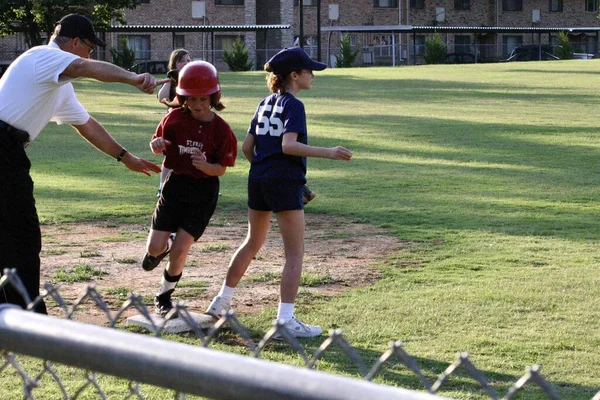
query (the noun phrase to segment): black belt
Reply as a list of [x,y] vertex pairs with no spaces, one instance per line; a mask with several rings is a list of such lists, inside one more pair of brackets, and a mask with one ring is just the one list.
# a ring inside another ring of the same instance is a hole
[[23,145],[23,147],[27,147],[30,141],[30,137],[27,132],[16,128],[9,124],[1,120],[0,121],[0,135],[4,134],[11,140],[15,142]]

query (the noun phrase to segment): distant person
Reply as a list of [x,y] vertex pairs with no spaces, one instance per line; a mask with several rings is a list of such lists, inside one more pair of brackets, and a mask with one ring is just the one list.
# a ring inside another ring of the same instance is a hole
[[175,49],[171,53],[167,67],[168,71],[166,76],[170,79],[164,83],[158,92],[157,96],[160,103],[164,104],[171,108],[179,106],[177,99],[175,90],[177,85],[179,71],[188,63],[192,61],[190,54],[186,49]]
[[[148,175],[152,172],[160,173],[160,168],[154,164],[131,154],[110,135],[103,126],[90,115],[76,97],[72,83],[75,78],[91,78],[104,82],[116,82],[129,84],[146,93],[152,93],[159,82],[149,73],[139,74],[127,71],[113,64],[89,59],[97,46],[105,47],[106,43],[96,36],[93,25],[87,17],[77,14],[68,14],[58,21],[48,44],[31,48],[16,59],[9,67],[0,80],[0,269],[15,268],[32,301],[39,295],[41,234],[33,191],[33,182],[30,176],[30,163],[24,148],[38,136],[49,121],[72,125],[78,133],[98,149],[125,165],[128,169]],[[9,284],[0,293],[0,303],[13,303],[25,308],[27,304],[22,296]],[[34,310],[39,313],[47,314],[46,304],[42,300]]]
[[[184,49],[176,49],[171,52],[168,64],[168,70],[167,77],[170,79],[165,83],[164,83],[158,92],[157,96],[160,103],[165,104],[169,110],[180,106],[176,94],[176,88],[178,81],[178,75],[180,70],[192,60],[188,51]],[[157,192],[157,197],[159,197],[167,176],[170,172],[170,169],[165,167],[163,162],[160,178],[159,188]]]
[[156,313],[164,317],[173,309],[172,295],[182,275],[189,249],[203,234],[216,208],[219,191],[219,177],[225,173],[227,168],[234,165],[237,154],[237,140],[229,125],[212,110],[221,111],[226,107],[220,102],[221,90],[217,71],[212,64],[202,61],[193,61],[181,69],[176,90],[180,107],[169,112],[159,124],[150,145],[155,154],[166,153],[164,164],[170,171],[152,217],[152,225],[147,242],[147,252],[142,261],[143,269],[150,272],[169,254],[169,261],[163,272],[159,290],[154,299]]
[[321,326],[304,324],[294,316],[295,302],[300,282],[304,250],[304,217],[302,192],[305,181],[307,157],[316,157],[340,160],[350,160],[353,154],[346,148],[339,146],[330,148],[309,146],[304,104],[296,97],[299,91],[311,89],[314,77],[313,71],[325,70],[326,64],[312,60],[299,46],[279,51],[263,67],[268,73],[268,86],[273,94],[261,101],[251,122],[242,147],[244,155],[251,163],[248,181],[248,231],[246,239],[233,255],[225,280],[219,293],[212,300],[206,313],[218,318],[230,308],[235,289],[255,256],[261,248],[268,233],[272,214],[275,213],[283,241],[285,257],[280,286],[280,301],[276,318],[285,321],[285,328],[294,337],[315,337],[322,333]]

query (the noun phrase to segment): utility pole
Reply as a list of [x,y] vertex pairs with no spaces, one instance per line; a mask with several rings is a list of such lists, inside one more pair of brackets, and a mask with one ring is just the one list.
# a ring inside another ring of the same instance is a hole
[[304,0],[298,0],[299,14],[299,45],[302,49],[304,46],[304,28],[303,23],[304,25],[303,4]]
[[321,61],[321,0],[317,0],[317,59],[320,63]]

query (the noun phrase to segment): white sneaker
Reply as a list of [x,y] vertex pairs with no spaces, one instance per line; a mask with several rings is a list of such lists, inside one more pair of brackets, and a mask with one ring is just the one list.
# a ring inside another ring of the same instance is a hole
[[207,309],[205,313],[212,316],[217,318],[221,318],[223,314],[227,313],[231,307],[231,305],[219,296],[215,296]]
[[[309,325],[302,322],[295,317],[293,317],[285,323],[284,327],[292,336],[297,337],[315,337],[320,336],[323,332],[322,328],[317,325]],[[283,339],[282,335],[276,334],[273,339]]]

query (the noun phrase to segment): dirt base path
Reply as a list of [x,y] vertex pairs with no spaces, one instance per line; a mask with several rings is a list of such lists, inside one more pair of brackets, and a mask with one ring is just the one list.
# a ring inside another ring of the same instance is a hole
[[[107,223],[48,224],[42,227],[43,247],[41,255],[42,265],[42,281],[60,284],[60,294],[68,305],[72,305],[90,283],[95,286],[113,313],[118,310],[131,291],[144,296],[145,303],[150,306],[159,285],[163,265],[152,272],[146,272],[141,267],[148,230],[147,225],[119,225]],[[353,223],[348,219],[306,213],[306,250],[303,272],[304,276],[312,280],[309,286],[301,286],[300,302],[303,296],[319,295],[332,296],[349,289],[367,285],[380,278],[378,271],[374,266],[388,255],[406,245],[383,230],[370,225]],[[246,213],[218,213],[198,242],[192,246],[180,284],[174,294],[174,300],[183,300],[192,312],[204,312],[210,300],[218,291],[224,278],[230,257],[245,238],[247,226]],[[267,306],[277,307],[279,292],[279,278],[284,260],[283,249],[276,221],[274,220],[265,244],[251,265],[236,292],[233,305],[239,315],[258,311]],[[101,325],[107,325],[107,316],[89,300],[74,315],[74,320]],[[59,276],[75,277],[80,269],[102,274],[86,281],[69,283],[60,280]],[[49,302],[49,314],[63,317],[64,313],[57,305]],[[134,310],[129,310],[124,317],[138,313]]]

